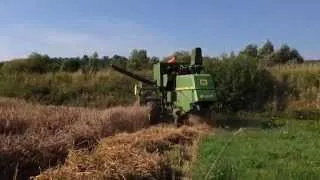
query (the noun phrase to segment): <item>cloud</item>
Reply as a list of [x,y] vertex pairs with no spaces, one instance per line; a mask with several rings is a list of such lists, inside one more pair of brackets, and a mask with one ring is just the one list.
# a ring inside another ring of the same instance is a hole
[[86,21],[79,22],[63,26],[49,27],[51,26],[22,24],[9,25],[5,28],[0,30],[0,59],[3,60],[21,57],[25,57],[32,52],[37,52],[50,55],[48,56],[81,56],[85,54],[92,54],[95,50],[101,55],[106,55],[110,56],[117,54],[127,56],[129,55],[131,50],[135,48],[140,48],[147,49],[150,56],[163,56],[175,51],[174,47],[178,45],[178,41],[166,34],[158,32],[154,30],[148,30],[143,26],[135,23],[123,21],[99,21],[97,20],[92,22]]

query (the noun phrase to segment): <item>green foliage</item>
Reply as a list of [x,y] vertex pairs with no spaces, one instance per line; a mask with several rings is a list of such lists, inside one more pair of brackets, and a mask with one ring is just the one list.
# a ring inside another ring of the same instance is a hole
[[[0,66],[2,72],[12,74],[24,72],[29,73],[44,73],[61,71],[66,72],[75,72],[80,70],[86,74],[91,74],[108,67],[111,63],[119,66],[123,68],[127,68],[131,70],[138,70],[151,69],[153,64],[161,60],[157,57],[149,57],[146,49],[133,49],[129,57],[129,58],[116,54],[111,57],[107,56],[100,57],[96,51],[91,55],[86,54],[81,57],[51,57],[37,53],[33,53],[24,59],[18,59],[7,62]],[[229,57],[235,58],[239,57],[246,59],[259,59],[260,65],[267,66],[272,66],[277,64],[294,63],[301,63],[305,61],[296,49],[292,48],[285,44],[281,46],[280,50],[275,51],[272,43],[268,40],[260,49],[254,44],[247,45],[238,55],[233,52],[231,52]],[[178,63],[189,63],[191,59],[189,51],[180,50],[173,53]],[[205,56],[203,61],[222,59],[226,59],[229,55],[225,53],[219,57],[213,57]],[[169,57],[165,57],[162,61],[167,61]]]
[[272,43],[269,41],[267,41],[263,47],[261,49],[259,54],[261,62],[261,64],[269,66],[272,66],[276,64],[296,63],[303,63],[304,61],[303,57],[300,54],[296,49],[292,48],[290,48],[287,44],[283,44],[278,51],[274,51]]
[[128,59],[126,57],[117,55],[115,55],[110,59],[110,63],[113,64],[114,64],[122,68],[126,68],[128,63]]
[[288,60],[294,63],[303,63],[304,61],[303,57],[302,57],[298,51],[299,50],[293,49],[291,49],[290,56],[290,60]]
[[193,179],[204,179],[208,173],[211,166],[213,166],[208,176],[208,179],[320,179],[320,173],[318,169],[320,160],[320,156],[317,149],[320,147],[319,132],[319,122],[315,121],[308,121],[302,122],[300,121],[288,120],[284,127],[278,128],[261,130],[263,129],[254,130],[244,129],[234,135],[230,132],[218,132],[213,136],[206,137],[200,144],[198,160],[194,165],[193,172]]
[[258,49],[257,45],[251,44],[250,44],[246,46],[244,50],[239,53],[241,54],[239,55],[244,56],[248,58],[257,58],[258,56]]
[[70,58],[60,61],[61,65],[60,66],[60,71],[67,72],[75,72],[79,70],[81,66],[80,58]]
[[[310,75],[303,73],[293,77],[289,76],[288,82],[282,80],[285,75],[281,73],[274,73],[271,75],[265,67],[288,63],[302,63],[303,59],[297,50],[284,44],[279,50],[275,50],[273,44],[268,40],[260,49],[254,44],[249,44],[238,54],[232,52],[229,54],[225,53],[219,57],[203,56],[205,71],[213,75],[214,83],[216,84],[218,99],[216,105],[218,110],[222,109],[223,111],[234,112],[243,110],[248,111],[262,111],[267,109],[274,109],[267,104],[275,98],[277,102],[277,110],[284,110],[287,105],[287,96],[291,95],[303,97],[310,99],[315,99],[314,87],[318,88],[319,80],[317,73],[312,72]],[[117,91],[123,99],[132,95],[131,91],[127,94],[125,89],[131,89],[132,87],[127,87],[123,90],[112,82],[106,81],[99,82],[105,85],[96,85],[88,91],[83,89],[79,90],[79,86],[73,86],[73,81],[71,81],[62,88],[60,82],[55,81],[66,71],[72,74],[65,74],[66,79],[73,77],[73,73],[79,72],[78,76],[84,78],[96,78],[94,74],[100,74],[112,64],[131,71],[150,71],[153,63],[161,61],[157,56],[149,57],[146,49],[133,49],[129,58],[116,54],[112,56],[99,56],[97,52],[93,52],[92,55],[84,55],[81,57],[55,57],[51,58],[46,55],[42,55],[38,53],[33,53],[27,58],[14,60],[3,63],[0,74],[3,74],[0,83],[3,87],[0,91],[1,96],[21,97],[49,103],[60,104],[70,103],[72,101],[79,101],[73,104],[84,104],[89,101],[92,102],[94,98],[83,98],[90,97],[106,96],[110,92]],[[173,53],[176,58],[178,63],[189,63],[191,59],[190,52],[181,50]],[[40,84],[31,84],[29,78],[38,80]],[[118,77],[115,71],[108,72],[109,76]],[[58,73],[58,77],[52,76],[51,80],[47,74]],[[48,79],[43,81],[43,75],[30,75],[32,74],[43,74]],[[17,81],[14,77],[23,79],[22,75],[26,78],[22,81]],[[83,86],[87,85],[90,81],[83,81]],[[277,74],[283,76],[280,79]],[[309,84],[313,85],[311,90]],[[35,91],[31,90],[33,88],[37,89]],[[80,102],[81,97],[84,102]],[[168,57],[162,60],[166,61]],[[125,100],[123,102],[130,102]]]
[[30,73],[39,73],[41,74],[46,72],[50,70],[53,67],[53,63],[55,63],[49,59],[51,58],[47,55],[42,55],[38,53],[32,53],[28,58],[24,59],[19,59],[13,60],[9,62],[4,63],[3,67],[1,68],[2,72],[9,73],[23,73],[21,72]]
[[218,96],[217,106],[224,111],[231,111],[248,110],[250,111],[261,110],[268,101],[272,99],[273,93],[273,87],[274,81],[270,73],[266,70],[258,67],[258,61],[254,59],[243,59],[243,57],[238,57],[236,58],[229,58],[219,61],[206,62],[205,71],[209,73],[213,76],[214,81],[217,91],[217,98]]
[[147,52],[147,51],[143,49],[141,50],[134,49],[131,53],[130,58],[129,56],[128,67],[129,69],[134,70],[151,69],[154,62],[158,61],[158,58],[156,57],[151,57],[153,58],[148,57]]
[[267,40],[267,41],[261,48],[260,50],[259,48],[259,56],[262,57],[267,56],[273,53],[274,51],[274,46],[271,41]]
[[276,62],[279,63],[284,63],[288,61],[289,59],[290,61],[291,56],[290,51],[290,47],[286,44],[284,44],[284,46],[283,44],[277,53],[277,57]]

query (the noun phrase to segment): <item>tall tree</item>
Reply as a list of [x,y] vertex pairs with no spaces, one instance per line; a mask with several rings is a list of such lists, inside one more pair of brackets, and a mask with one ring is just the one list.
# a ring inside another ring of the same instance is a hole
[[119,54],[115,54],[110,60],[111,63],[116,65],[122,68],[126,68],[127,66],[128,59],[126,57],[118,55]]
[[133,69],[141,69],[147,66],[148,66],[149,62],[149,59],[147,55],[147,51],[143,49],[141,50],[133,49],[131,52],[131,54],[129,58],[129,62],[130,62],[128,66]]
[[272,54],[274,51],[274,46],[271,41],[267,40],[267,41],[262,47],[259,51],[259,55],[260,57],[264,57],[264,56]]
[[89,58],[89,62],[88,66],[90,73],[95,73],[98,69],[98,60],[99,56],[97,52],[94,52]]
[[278,54],[277,61],[280,63],[285,63],[289,61],[291,57],[291,52],[290,48],[287,44],[283,44],[280,48],[278,52],[276,53]]
[[290,57],[290,61],[292,61],[296,63],[303,63],[304,62],[304,58],[302,57],[298,51],[299,50],[297,50],[293,48],[292,50],[291,48]]
[[240,55],[242,55],[256,58],[258,55],[258,49],[257,45],[253,44],[250,44],[246,46],[244,50],[240,52]]

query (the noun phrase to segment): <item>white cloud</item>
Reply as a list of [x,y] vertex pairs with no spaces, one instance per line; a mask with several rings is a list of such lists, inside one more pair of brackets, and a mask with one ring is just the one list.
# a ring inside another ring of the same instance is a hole
[[[50,56],[81,56],[84,54],[90,54],[96,51],[101,55],[107,55],[111,56],[117,54],[128,56],[130,52],[133,48],[142,48],[147,49],[150,56],[162,56],[177,50],[173,47],[177,46],[177,40],[167,35],[166,34],[148,31],[142,26],[131,22],[117,21],[96,21],[93,23],[77,22],[76,26],[68,25],[64,28],[60,27],[52,27],[41,25],[33,25],[23,24],[9,25],[5,28],[0,30],[0,59],[3,60],[21,57],[23,57],[34,51],[47,54]],[[79,28],[80,24],[83,28]]]

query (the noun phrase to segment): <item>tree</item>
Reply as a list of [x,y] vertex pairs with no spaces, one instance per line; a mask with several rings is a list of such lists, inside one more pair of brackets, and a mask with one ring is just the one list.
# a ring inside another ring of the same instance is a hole
[[99,56],[97,52],[94,52],[89,58],[89,62],[88,66],[90,73],[95,73],[98,69],[98,60]]
[[122,68],[126,68],[127,66],[128,59],[126,57],[118,55],[119,54],[115,54],[110,60],[111,64],[114,64]]
[[33,52],[28,56],[26,64],[27,65],[26,70],[27,71],[33,73],[45,73],[49,71],[50,63],[50,57],[47,55],[42,55],[39,53]]
[[260,57],[264,57],[264,56],[272,54],[274,51],[274,46],[271,41],[267,40],[267,41],[262,47],[259,51],[259,55]]
[[129,58],[129,65],[128,63],[129,68],[133,69],[140,70],[148,66],[149,64],[149,59],[147,55],[147,51],[143,49],[141,50],[133,49]]
[[250,44],[246,46],[244,50],[240,52],[240,55],[245,56],[247,56],[256,58],[258,55],[258,49],[257,45],[253,44]]
[[290,57],[290,61],[294,62],[295,63],[302,63],[304,62],[304,58],[302,57],[298,51],[299,50],[297,50],[293,48],[292,50],[291,48]]
[[89,56],[85,54],[81,59],[81,69],[83,73],[86,73],[90,70],[88,70]]
[[277,60],[275,60],[279,63],[285,63],[289,61],[291,57],[291,52],[290,47],[286,44],[284,44],[284,46],[283,44],[277,53]]
[[74,72],[79,70],[81,65],[80,62],[80,58],[66,58],[62,60],[62,62],[60,70],[61,71]]
[[237,57],[236,56],[236,53],[233,51],[230,52],[230,57],[233,58]]
[[220,111],[234,112],[243,110],[246,111],[257,111],[263,109],[266,104],[272,99],[273,95],[273,78],[271,74],[266,70],[262,68],[259,68],[258,60],[256,58],[241,56],[234,58],[230,57],[221,61],[206,61],[205,72],[209,73],[213,76],[213,81],[215,85],[217,100],[214,106]]
[[151,64],[153,64],[159,62],[160,60],[158,57],[154,56],[152,58],[151,56],[150,62],[151,60]]
[[110,60],[109,56],[103,56],[101,60],[102,62],[101,61],[102,65],[102,69],[103,68],[107,67],[110,62]]

